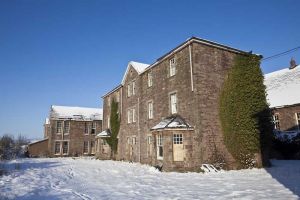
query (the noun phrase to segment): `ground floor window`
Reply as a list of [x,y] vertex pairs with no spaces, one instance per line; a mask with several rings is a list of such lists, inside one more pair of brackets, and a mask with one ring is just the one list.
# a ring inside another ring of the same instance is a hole
[[83,152],[84,154],[88,154],[88,141],[84,141]]
[[68,154],[69,148],[69,142],[68,141],[64,141],[63,144],[63,154],[66,155]]
[[298,128],[299,131],[300,129],[300,112],[298,113],[296,113],[297,122]]
[[90,142],[91,153],[94,154],[95,152],[95,142],[93,141]]
[[274,114],[273,117],[274,124],[274,128],[277,130],[280,130],[280,124],[279,115],[278,114]]
[[157,159],[163,159],[163,139],[162,134],[158,134],[157,137]]
[[60,154],[61,148],[60,150],[61,147],[60,142],[55,142],[55,149],[54,150],[55,154]]

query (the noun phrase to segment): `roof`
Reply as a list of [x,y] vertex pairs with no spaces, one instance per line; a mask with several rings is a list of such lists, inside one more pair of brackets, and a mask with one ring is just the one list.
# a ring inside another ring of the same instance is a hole
[[105,94],[101,97],[103,98],[111,94],[116,91],[122,87],[121,83],[120,85],[119,85]]
[[141,63],[133,61],[130,61],[127,66],[127,68],[122,80],[122,83],[120,84],[124,85],[125,81],[126,78],[129,71],[130,67],[132,67],[136,70],[139,75],[145,71],[145,69],[149,67],[151,65],[147,64]]
[[83,120],[102,120],[103,110],[99,108],[92,108],[80,107],[76,107],[62,106],[52,105],[51,108],[50,114],[50,118],[60,119],[64,119]]
[[48,138],[46,138],[41,140],[35,141],[34,141],[28,144],[28,145],[32,145],[38,143],[43,142],[48,140]]
[[173,115],[175,116],[170,116],[164,119],[156,125],[155,126],[151,128],[151,130],[155,130],[170,129],[179,129],[177,128],[184,129],[192,129],[193,127],[188,124],[182,117],[178,115]]
[[109,129],[107,129],[98,134],[97,135],[96,137],[101,137],[99,138],[104,137],[110,137],[111,133]]
[[267,97],[268,103],[269,103],[271,108],[287,106],[298,104],[300,103],[300,91],[299,93],[300,85],[300,65],[299,65],[293,69],[288,69],[288,68],[273,72],[265,75],[265,80],[264,82],[266,86]]

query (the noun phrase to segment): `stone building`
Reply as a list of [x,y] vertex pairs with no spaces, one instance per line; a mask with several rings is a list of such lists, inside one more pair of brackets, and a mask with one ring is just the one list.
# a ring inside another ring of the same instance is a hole
[[288,132],[289,131],[292,135],[295,131],[300,132],[300,65],[296,65],[295,61],[292,58],[289,69],[287,68],[267,74],[265,76],[265,83],[267,90],[267,98],[273,113],[273,117],[274,125],[275,130]]
[[213,42],[194,37],[189,39],[158,59],[150,65],[134,62],[129,62],[120,86],[103,96],[104,108],[103,129],[109,129],[109,117],[110,103],[113,97],[119,102],[119,112],[121,116],[120,130],[118,136],[118,159],[144,163],[146,164],[163,166],[164,171],[190,171],[197,170],[202,163],[212,163],[216,156],[221,157],[228,163],[228,168],[235,168],[235,161],[224,145],[219,115],[219,96],[223,83],[236,55],[250,55],[247,52]]

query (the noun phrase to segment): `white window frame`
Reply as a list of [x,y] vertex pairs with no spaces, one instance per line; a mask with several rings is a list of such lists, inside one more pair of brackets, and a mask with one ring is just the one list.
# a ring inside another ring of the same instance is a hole
[[131,92],[131,84],[130,82],[127,86],[127,97],[131,97],[132,93]]
[[152,71],[149,71],[147,76],[148,80],[148,87],[152,87],[153,83],[153,80]]
[[133,138],[132,136],[132,145],[136,145],[137,143],[135,135]]
[[84,126],[84,133],[85,135],[89,135],[90,129],[90,127],[89,122],[85,121],[87,122],[83,122],[85,123]]
[[[63,124],[64,129],[63,130],[65,131],[63,131],[65,135],[68,135],[70,132],[70,124],[71,124],[70,120],[66,120],[68,121],[64,121],[64,126]],[[69,126],[66,125],[67,123],[68,125]]]
[[130,109],[132,110],[132,122],[135,123],[136,122],[136,118],[135,115],[136,117],[135,108]]
[[280,130],[280,120],[278,112],[277,114],[276,112],[273,116],[274,125],[274,129],[279,130]]
[[91,134],[94,134],[92,135],[96,134],[97,125],[96,121],[92,121],[91,128]]
[[149,101],[148,104],[148,119],[153,119],[153,101]]
[[173,134],[173,144],[183,144],[183,134],[179,133],[175,133],[177,134]]
[[[63,130],[63,121],[56,121],[56,134],[62,134]],[[58,124],[60,124],[60,128],[59,125]]]
[[127,112],[127,122],[128,124],[132,123],[132,120],[131,109],[128,109]]
[[152,136],[147,136],[147,143],[148,145],[152,144]]
[[107,127],[109,130],[110,126],[110,116],[108,116],[107,119]]
[[132,81],[132,95],[135,95],[136,93],[136,86],[135,81],[136,80]]
[[[159,134],[157,134],[157,159],[159,160],[163,160],[163,137],[161,133]],[[162,156],[160,156],[160,149],[162,152]]]
[[[69,153],[69,141],[68,141],[62,141],[62,154],[64,155],[68,155]],[[68,152],[64,153],[64,143],[66,142],[67,144],[67,151]]]
[[175,58],[173,58],[169,60],[169,76],[171,77],[176,75],[176,62]]
[[130,137],[127,137],[127,144],[130,145],[131,143]]
[[178,112],[178,108],[177,93],[175,92],[173,93],[171,93],[170,96],[170,108],[171,114],[177,114]]
[[[54,146],[54,154],[56,155],[60,155],[61,153],[61,141],[55,141]],[[56,144],[59,144],[59,152],[56,152]]]
[[[84,141],[83,150],[83,154],[89,154],[89,141]],[[85,152],[85,144],[87,144],[87,152]]]

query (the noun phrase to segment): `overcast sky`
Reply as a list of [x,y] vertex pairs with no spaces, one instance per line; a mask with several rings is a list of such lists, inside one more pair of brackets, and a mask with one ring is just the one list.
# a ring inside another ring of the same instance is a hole
[[[270,1],[239,0],[215,1],[166,1],[162,0],[150,1],[142,1],[58,0],[0,0],[0,136],[7,132],[16,135],[20,133],[30,138],[43,138],[43,122],[48,113],[51,105],[63,105],[93,107],[102,107],[101,95],[108,91],[120,83],[128,62],[132,60],[151,64],[162,55],[192,36],[200,37],[247,51],[251,50],[266,57],[300,46],[300,19],[299,15],[300,5],[300,0]],[[300,51],[262,63],[263,72],[267,73],[287,67],[292,56],[300,63]]]

